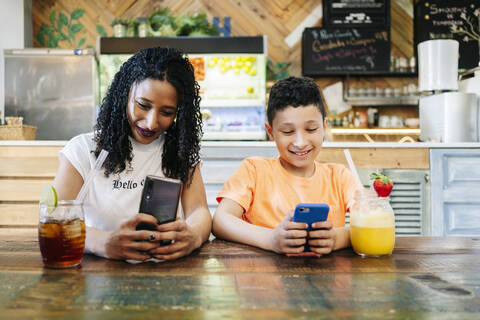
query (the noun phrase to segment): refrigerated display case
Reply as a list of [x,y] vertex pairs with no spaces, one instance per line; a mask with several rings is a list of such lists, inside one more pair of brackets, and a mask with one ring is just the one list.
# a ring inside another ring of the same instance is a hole
[[204,121],[204,140],[266,140],[266,134],[264,124],[265,120],[266,74],[266,37],[166,37],[144,38],[100,38],[100,95],[104,96],[113,77],[123,63],[136,52],[144,48],[156,46],[168,46],[180,49],[187,54],[195,69],[195,78],[200,85],[201,103],[201,109]]

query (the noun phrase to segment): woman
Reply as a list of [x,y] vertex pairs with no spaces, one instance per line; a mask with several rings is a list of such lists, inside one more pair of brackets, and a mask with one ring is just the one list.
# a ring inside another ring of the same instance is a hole
[[[211,216],[207,206],[205,191],[200,170],[199,154],[201,133],[201,121],[199,87],[195,80],[192,65],[178,50],[166,48],[149,48],[137,53],[124,63],[116,75],[102,103],[94,133],[83,134],[71,139],[60,153],[60,165],[53,184],[58,194],[58,199],[75,199],[101,150],[105,149],[109,154],[102,167],[103,174],[97,174],[90,185],[83,204],[87,229],[86,238],[86,252],[113,259],[145,260],[151,258],[172,260],[189,254],[209,238],[211,227]],[[146,174],[180,179],[183,183],[181,202],[185,218],[159,225],[153,216],[138,212],[141,193]],[[157,226],[155,231],[135,230],[138,223],[148,223]],[[161,245],[162,240],[174,240],[170,245]]]

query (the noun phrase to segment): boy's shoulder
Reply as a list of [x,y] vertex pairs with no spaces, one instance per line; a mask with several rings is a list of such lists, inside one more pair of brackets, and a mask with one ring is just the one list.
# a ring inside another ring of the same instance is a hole
[[322,168],[326,170],[337,171],[342,171],[346,169],[346,166],[342,165],[344,164],[336,163],[324,163],[316,161],[315,161],[318,167]]
[[253,170],[261,170],[263,171],[273,167],[275,165],[276,159],[274,158],[270,158],[258,156],[253,156],[245,158],[242,161],[242,165],[247,167]]
[[255,165],[270,165],[274,164],[277,160],[276,158],[271,158],[259,156],[251,156],[243,159],[243,162],[246,162]]
[[323,163],[316,161],[316,164],[319,171],[324,173],[325,174],[336,176],[337,175],[342,175],[346,172],[350,173],[349,172],[345,165],[337,163]]

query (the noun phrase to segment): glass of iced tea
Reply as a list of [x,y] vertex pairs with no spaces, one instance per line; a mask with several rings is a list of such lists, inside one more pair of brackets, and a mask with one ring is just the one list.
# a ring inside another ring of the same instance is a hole
[[352,246],[355,252],[363,257],[368,256],[379,256],[391,254],[394,248],[395,238],[395,220],[394,213],[388,198],[380,198],[373,192],[369,192],[369,189],[364,192],[357,195],[355,203],[350,209],[350,235]]
[[54,208],[45,204],[40,204],[40,219],[38,229],[40,251],[41,251],[43,262],[46,267],[57,268],[64,268],[73,267],[79,265],[83,256],[85,241],[85,226],[83,209],[81,203],[70,200],[59,201]]

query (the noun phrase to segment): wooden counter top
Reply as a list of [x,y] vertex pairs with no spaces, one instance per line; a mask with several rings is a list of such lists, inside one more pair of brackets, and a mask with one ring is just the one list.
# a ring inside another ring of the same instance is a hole
[[0,312],[5,319],[56,318],[87,319],[95,318],[118,319],[134,318],[139,319],[223,318],[270,319],[289,318],[360,319],[475,319],[480,313],[480,238],[445,238],[397,237],[394,254],[379,258],[360,258],[348,248],[320,258],[291,258],[243,245],[217,240],[210,241],[190,256],[171,262],[132,264],[86,255],[78,268],[59,270],[43,268],[35,230],[18,234],[0,230]]

